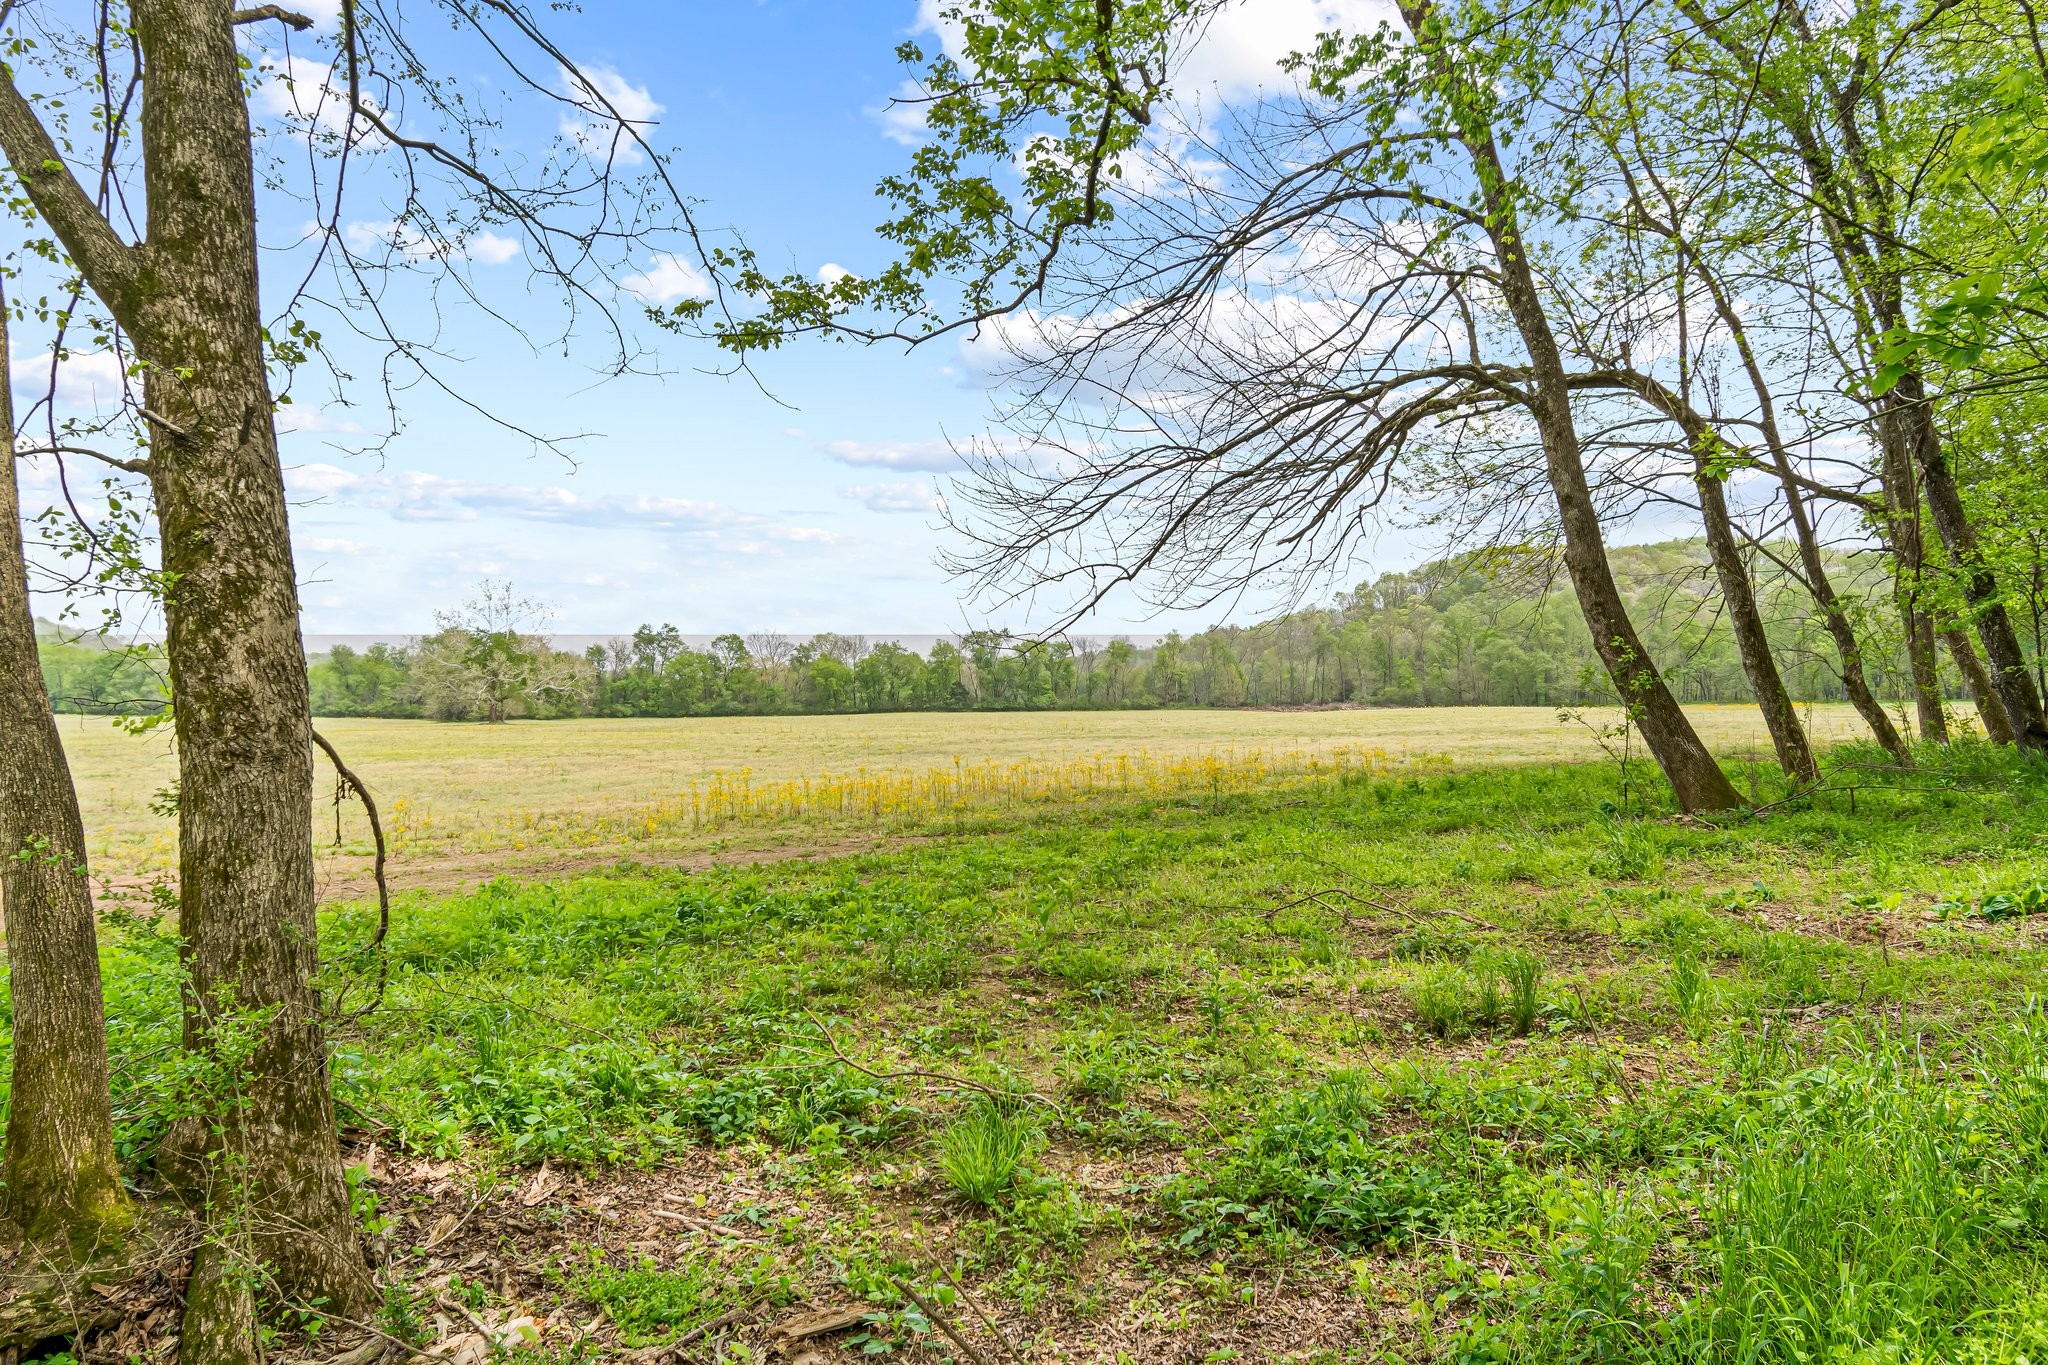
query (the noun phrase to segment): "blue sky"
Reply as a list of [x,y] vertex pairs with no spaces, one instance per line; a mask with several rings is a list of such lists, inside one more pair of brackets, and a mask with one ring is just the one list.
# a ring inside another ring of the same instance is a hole
[[[1023,611],[978,614],[932,562],[942,540],[931,511],[934,488],[953,461],[947,444],[985,430],[989,397],[953,340],[914,351],[803,343],[761,360],[757,383],[703,373],[718,357],[644,327],[666,374],[600,382],[602,343],[539,354],[470,307],[444,310],[448,376],[471,401],[509,421],[555,433],[588,432],[570,460],[542,451],[423,386],[404,394],[406,430],[378,453],[362,452],[375,409],[324,407],[304,388],[283,437],[308,632],[419,631],[484,577],[502,578],[558,607],[559,630],[602,633],[665,620],[688,632],[739,630],[914,632],[1034,624]],[[881,261],[875,180],[905,163],[910,135],[887,103],[905,76],[893,53],[904,37],[929,30],[930,0],[733,0],[654,3],[605,0],[547,20],[562,48],[624,100],[647,108],[704,225],[739,227],[769,262],[809,273],[831,265],[860,272]],[[1377,17],[1373,0],[1250,0],[1222,20],[1192,59],[1184,85],[1234,95],[1278,78],[1273,63],[1323,28]],[[488,245],[471,253],[472,279],[490,306],[545,328],[549,315],[515,250],[494,261]],[[1201,627],[1215,612],[1160,616],[1126,601],[1088,623],[1096,630]],[[650,256],[637,287],[655,299],[674,297],[675,270]],[[1415,550],[1393,537],[1349,578],[1414,561]],[[375,232],[377,204],[355,200],[348,218]],[[553,128],[513,121],[505,135],[541,142]],[[80,358],[71,387],[91,387],[92,358]],[[266,203],[273,235],[293,207]],[[29,495],[51,488],[48,471],[29,473]],[[1266,603],[1248,600],[1235,613],[1248,619]]]

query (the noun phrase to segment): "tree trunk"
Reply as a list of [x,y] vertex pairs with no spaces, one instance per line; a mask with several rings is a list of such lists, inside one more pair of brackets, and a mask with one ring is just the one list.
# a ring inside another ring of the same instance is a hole
[[[2,1215],[37,1246],[62,1249],[74,1260],[88,1260],[122,1235],[130,1215],[113,1148],[101,978],[81,816],[38,658],[20,520],[11,393],[0,383],[0,651],[0,905],[4,905],[13,1037],[11,1099],[6,1129]],[[0,295],[0,377],[9,373],[5,297]]]
[[1913,464],[1894,422],[1881,420],[1882,470],[1887,512],[1887,527],[1893,551],[1893,595],[1903,632],[1921,740],[1939,744],[1949,743],[1946,715],[1941,695],[1933,618],[1924,605],[1925,550],[1920,519],[1920,500]]
[[1740,310],[1712,270],[1702,270],[1700,274],[1721,320],[1734,339],[1760,409],[1762,431],[1785,496],[1804,577],[1837,650],[1839,665],[1837,674],[1850,701],[1879,744],[1901,765],[1912,765],[1910,749],[1871,690],[1855,630],[1831,584],[1814,526],[1776,419],[1775,400],[1752,345]]
[[1870,687],[1858,637],[1827,572],[1824,556],[1788,461],[1780,451],[1775,453],[1778,471],[1786,493],[1804,577],[1827,630],[1836,647],[1839,664],[1837,674],[1850,701],[1881,747],[1903,766],[1913,765],[1912,750]]
[[1694,481],[1712,565],[1733,629],[1741,662],[1785,773],[1799,783],[1819,782],[1820,772],[1806,734],[1774,660],[1748,568],[1744,563],[1726,501],[1724,481],[1711,466],[1710,454],[1720,447],[1717,435],[1681,393],[1674,393],[1649,376],[1624,371],[1623,383],[1672,420],[1684,434],[1695,461]]
[[1971,608],[1988,663],[1992,686],[2003,704],[2019,747],[2037,753],[2048,753],[2048,720],[1992,570],[1983,558],[1951,471],[1948,467],[1919,375],[1907,374],[1892,390],[1894,409],[1912,451],[1930,513]]
[[165,1145],[165,1170],[190,1182],[249,1230],[251,1248],[273,1278],[273,1297],[360,1317],[374,1299],[342,1177],[315,974],[317,933],[312,866],[310,712],[287,516],[259,309],[250,130],[228,0],[136,0],[133,9],[146,66],[141,125],[149,229],[147,294],[130,330],[148,367],[144,395],[153,426],[151,471],[170,592],[165,605],[180,768],[180,927],[189,977],[184,1036],[188,1050],[209,1055],[224,1011],[261,1018],[260,1039],[233,1079],[238,1099],[178,1125]]
[[1739,656],[1769,730],[1782,771],[1796,782],[1813,785],[1822,776],[1795,706],[1776,667],[1749,573],[1741,560],[1721,480],[1707,470],[1702,456],[1696,482],[1709,550],[1737,644]]
[[[1942,447],[1922,374],[1908,371],[1889,390],[1877,415],[1887,461],[1895,448],[1919,476],[1923,496],[1952,566],[1959,576],[1988,659],[1991,679],[2022,749],[2048,754],[2048,724],[1993,573],[1982,557]],[[1876,165],[1862,131],[1856,95],[1836,87],[1829,90],[1825,115],[1835,124],[1847,173],[1813,132],[1801,109],[1780,90],[1772,90],[1824,209],[1820,217],[1846,280],[1861,295],[1867,320],[1864,344],[1875,351],[1884,336],[1905,323],[1904,254],[1895,224],[1891,187]],[[1787,13],[1802,41],[1817,42],[1804,10],[1794,4]]]
[[[1634,630],[1606,557],[1603,531],[1587,479],[1561,354],[1525,253],[1509,182],[1489,125],[1463,110],[1459,137],[1483,186],[1486,230],[1495,248],[1503,296],[1527,350],[1535,379],[1528,403],[1543,445],[1546,467],[1565,540],[1565,562],[1596,649],[1616,690],[1684,810],[1694,812],[1739,809],[1744,802],[1694,730]],[[1402,0],[1401,15],[1440,75],[1454,82],[1454,63],[1429,32],[1435,0]]]
[[2014,743],[2013,729],[1982,660],[1970,640],[1966,631],[1959,627],[1950,627],[1944,634],[1944,639],[1976,702],[1979,717],[1987,740],[1995,744],[2008,746]]

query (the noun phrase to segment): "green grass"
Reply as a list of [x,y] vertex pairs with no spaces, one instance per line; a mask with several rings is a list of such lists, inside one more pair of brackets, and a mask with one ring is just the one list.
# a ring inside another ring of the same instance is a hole
[[966,1112],[951,1122],[940,1135],[937,1146],[937,1159],[940,1170],[956,1192],[975,1205],[992,1206],[1015,1185],[1035,1134],[1015,1107],[985,1096],[970,1105]]
[[[2048,1323],[2048,1036],[2039,917],[1999,917],[2048,875],[2048,777],[1970,745],[1907,776],[1858,771],[1855,807],[1838,793],[1724,825],[1604,814],[1614,775],[1590,765],[1507,768],[1037,813],[895,851],[695,873],[636,869],[403,900],[393,922],[388,1000],[337,1035],[334,1078],[346,1120],[395,1150],[460,1162],[484,1179],[547,1161],[618,1182],[685,1170],[725,1201],[704,1215],[756,1230],[744,1262],[645,1262],[618,1236],[579,1230],[549,1291],[581,1323],[599,1306],[632,1342],[666,1341],[758,1292],[873,1306],[867,1341],[909,1350],[929,1333],[896,1281],[967,1285],[1016,1335],[1080,1354],[1109,1339],[1149,1360],[1190,1347],[1327,1361],[2039,1362]],[[146,1161],[174,1087],[175,943],[141,919],[110,933],[106,962],[123,1152]],[[366,909],[330,914],[322,947],[337,979],[362,974]]]

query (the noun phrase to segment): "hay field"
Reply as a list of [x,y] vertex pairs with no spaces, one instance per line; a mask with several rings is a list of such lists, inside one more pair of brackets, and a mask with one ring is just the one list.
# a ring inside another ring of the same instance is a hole
[[[1267,776],[1282,780],[1339,754],[1398,767],[1422,762],[1467,765],[1598,758],[1594,740],[1547,708],[1476,708],[919,714],[533,722],[495,726],[327,718],[319,726],[371,785],[398,837],[398,885],[439,887],[498,875],[558,871],[631,857],[652,861],[834,847],[944,811],[917,809],[914,793],[892,819],[854,817],[693,821],[678,795],[715,786],[788,784],[816,794],[854,781],[866,793],[923,790],[919,779],[975,767],[991,777],[947,806],[979,805],[1001,796],[1056,796],[1073,790],[1070,772],[1095,772],[1094,790],[1115,783],[1098,775],[1133,763],[1146,789],[1212,784],[1220,767],[1240,786]],[[62,730],[80,793],[96,875],[129,882],[165,873],[175,866],[174,822],[149,808],[176,773],[167,735],[126,735],[102,718],[65,717]],[[344,807],[342,846],[334,849],[330,774],[316,770],[314,816],[329,895],[360,894],[368,845],[359,807]],[[1723,755],[1768,757],[1768,742],[1754,708],[1730,705],[1690,709],[1705,738]],[[1811,712],[1817,742],[1854,734],[1857,720],[1846,706],[1822,706]]]

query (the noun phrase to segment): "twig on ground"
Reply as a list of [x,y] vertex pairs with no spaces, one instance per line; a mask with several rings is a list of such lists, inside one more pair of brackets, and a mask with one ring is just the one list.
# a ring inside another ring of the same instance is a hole
[[737,1325],[751,1318],[765,1299],[765,1295],[758,1295],[746,1304],[729,1310],[719,1316],[680,1335],[666,1345],[668,1350],[678,1350],[725,1327]]
[[448,1244],[482,1206],[488,1199],[488,1194],[479,1194],[466,1212],[444,1232],[436,1236],[430,1235],[429,1240],[421,1243],[419,1248],[422,1252],[435,1250]]
[[448,1311],[453,1312],[468,1320],[475,1330],[489,1337],[495,1337],[495,1332],[485,1321],[466,1305],[446,1294],[436,1293],[434,1300],[437,1305]]
[[1043,1104],[1064,1120],[1064,1109],[1049,1098],[1037,1092],[1019,1092],[1003,1090],[964,1077],[918,1069],[889,1072],[880,1072],[854,1061],[844,1053],[823,1021],[807,1007],[804,1013],[818,1029],[826,1042],[834,1059],[851,1069],[878,1080],[921,1079],[975,1091],[997,1099],[1014,1098],[1027,1098]]
[[674,1211],[657,1208],[649,1208],[644,1211],[652,1217],[678,1223],[704,1233],[728,1237],[755,1245],[763,1245],[760,1239],[741,1232],[727,1225],[699,1219]]
[[1007,1337],[982,1309],[960,1280],[953,1266],[944,1266],[944,1271],[955,1288],[957,1293],[1001,1347],[1005,1356],[1016,1365],[1025,1365],[1024,1360],[1011,1345]]
[[375,1326],[340,1315],[323,1306],[301,1305],[302,1311],[315,1312],[324,1320],[367,1333],[389,1346],[395,1346],[412,1357],[424,1359],[433,1358],[428,1350],[414,1345]]
[[430,984],[444,994],[481,1003],[507,1005],[524,1011],[562,1027],[588,1033],[622,1048],[631,1049],[633,1045],[609,1032],[560,1017],[500,993],[482,996],[455,990],[436,980]]
[[930,1322],[959,1349],[973,1365],[990,1365],[986,1357],[969,1343],[937,1307],[900,1278],[892,1278],[892,1283],[916,1304]]
[[[1271,908],[1265,914],[1271,921],[1279,912],[1301,904],[1313,902],[1347,920],[1356,919],[1321,898],[1327,896],[1340,896],[1382,912],[1399,916],[1419,926],[1426,925],[1425,920],[1411,912],[1356,893],[1341,887],[1333,887],[1301,896]],[[1436,907],[1434,912],[1453,917],[1480,928],[1496,932],[1505,932],[1501,926],[1447,907]]]

